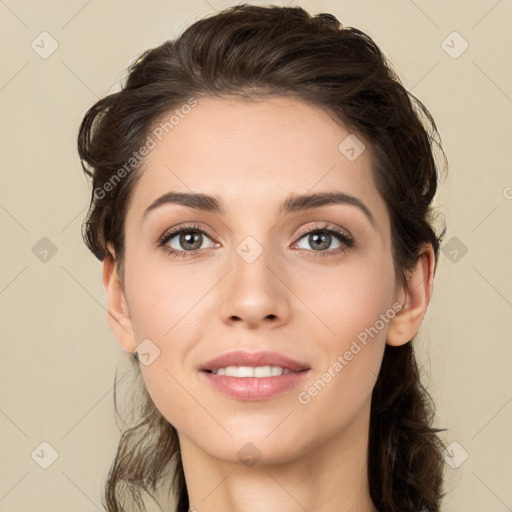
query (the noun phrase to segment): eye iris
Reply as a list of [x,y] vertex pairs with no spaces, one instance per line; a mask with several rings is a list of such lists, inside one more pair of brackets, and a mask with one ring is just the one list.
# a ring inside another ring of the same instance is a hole
[[[199,249],[201,247],[202,243],[202,236],[200,233],[196,232],[192,232],[188,231],[190,232],[182,233],[180,236],[180,243],[182,247],[187,248],[193,250]],[[193,247],[188,247],[186,246],[190,243],[194,245]],[[194,243],[194,237],[197,237],[195,244]],[[199,244],[197,244],[197,240],[199,240]]]
[[[322,233],[314,233],[309,236],[311,245],[312,245],[313,248],[316,245],[317,248],[324,249],[328,248],[330,244],[330,239],[331,235],[330,234]],[[315,242],[311,243],[313,240]]]

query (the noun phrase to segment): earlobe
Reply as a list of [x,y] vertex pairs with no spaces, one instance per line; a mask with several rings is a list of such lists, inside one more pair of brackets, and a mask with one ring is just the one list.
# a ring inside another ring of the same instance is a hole
[[102,278],[106,294],[108,317],[108,321],[111,328],[118,341],[125,350],[129,352],[134,352],[137,344],[135,339],[133,326],[125,296],[123,286],[118,275],[115,263],[115,253],[111,244],[107,244],[111,255],[106,255],[103,261]]
[[405,344],[412,339],[419,329],[426,313],[429,302],[432,294],[435,265],[435,256],[431,244],[426,244],[423,249],[417,262],[413,270],[407,274],[406,282],[400,291],[398,299],[403,306],[402,310],[389,322],[386,339],[387,345],[397,346]]

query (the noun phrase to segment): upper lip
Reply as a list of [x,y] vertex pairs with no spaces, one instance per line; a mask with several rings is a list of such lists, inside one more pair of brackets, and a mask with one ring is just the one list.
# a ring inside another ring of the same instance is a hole
[[238,351],[227,352],[206,362],[200,366],[200,370],[215,370],[230,366],[245,366],[252,367],[269,366],[280,367],[297,372],[310,368],[305,364],[294,360],[280,353],[269,351],[252,352]]

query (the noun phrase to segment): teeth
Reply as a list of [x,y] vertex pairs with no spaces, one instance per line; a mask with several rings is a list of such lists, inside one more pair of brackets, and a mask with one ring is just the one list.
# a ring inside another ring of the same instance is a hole
[[281,367],[268,366],[254,367],[240,366],[242,367],[233,366],[220,368],[213,370],[212,373],[220,375],[243,378],[254,377],[266,377],[277,376],[291,373],[289,369],[285,369]]

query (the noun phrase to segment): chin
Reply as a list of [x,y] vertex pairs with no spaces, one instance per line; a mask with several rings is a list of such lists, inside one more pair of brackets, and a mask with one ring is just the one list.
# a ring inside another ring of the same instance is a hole
[[272,465],[285,463],[299,458],[305,455],[313,448],[311,438],[305,438],[299,431],[295,434],[289,432],[283,433],[271,432],[267,429],[258,429],[254,427],[245,429],[243,434],[234,434],[233,438],[226,435],[211,437],[206,445],[203,433],[197,433],[195,438],[186,436],[203,451],[213,457],[228,463],[241,464],[251,467],[256,464]]

